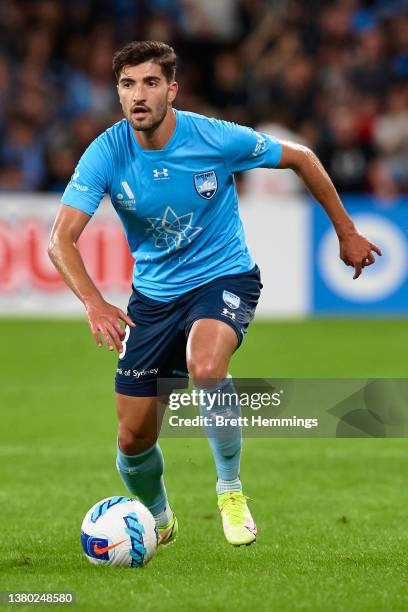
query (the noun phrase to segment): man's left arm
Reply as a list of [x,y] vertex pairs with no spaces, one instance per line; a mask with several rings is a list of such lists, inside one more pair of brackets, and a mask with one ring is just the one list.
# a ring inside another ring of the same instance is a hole
[[322,206],[331,220],[339,239],[340,249],[340,257],[346,265],[353,266],[355,270],[354,279],[359,277],[363,268],[374,263],[375,259],[372,251],[382,256],[380,248],[368,240],[357,231],[352,220],[345,209],[328,174],[315,154],[308,148],[298,144],[281,141],[282,153],[280,161],[277,167],[282,169],[291,168],[297,173],[313,196]]

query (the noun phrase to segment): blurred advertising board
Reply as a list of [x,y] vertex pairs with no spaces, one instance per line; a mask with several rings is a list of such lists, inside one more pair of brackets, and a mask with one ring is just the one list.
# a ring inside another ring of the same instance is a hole
[[[59,204],[58,198],[53,196],[34,194],[18,196],[0,196],[0,314],[15,315],[37,315],[46,317],[57,314],[68,315],[82,312],[83,306],[67,288],[48,258],[47,247],[50,232]],[[120,305],[125,305],[129,292],[131,273],[133,261],[130,255],[124,235],[119,224],[113,220],[108,204],[103,202],[98,213],[85,230],[78,245],[89,273],[101,291],[106,292],[110,299],[120,301]]]
[[[66,287],[49,260],[47,253],[48,238],[59,204],[58,196],[43,194],[0,195],[0,315],[55,316],[74,315],[83,313],[83,306]],[[280,201],[251,201],[242,197],[241,212],[252,252],[263,273],[264,289],[259,312],[268,315],[296,316],[305,314],[307,285],[306,264],[303,254],[307,239],[304,229],[308,224],[308,208],[296,200]],[[109,201],[105,199],[81,236],[78,245],[88,271],[96,284],[108,300],[122,307],[126,306],[130,294],[133,261],[128,248],[121,225]]]
[[[261,270],[264,287],[257,313],[261,316],[288,317],[334,314],[383,314],[388,315],[408,313],[408,201],[392,207],[378,207],[368,200],[350,200],[345,203],[361,231],[382,248],[383,256],[356,281],[352,281],[353,271],[339,260],[337,239],[324,213],[318,205],[298,196],[269,198],[240,197],[240,209],[250,249]],[[62,316],[83,314],[83,306],[65,286],[48,258],[47,251],[48,236],[59,205],[58,196],[43,194],[0,195],[0,316]],[[79,241],[79,248],[91,276],[108,301],[125,308],[130,294],[133,262],[119,221],[109,201],[105,198]]]
[[398,200],[392,205],[381,204],[369,198],[347,197],[342,198],[358,229],[382,250],[382,257],[375,255],[376,261],[375,265],[365,268],[361,277],[357,280],[352,280],[352,269],[347,267],[337,258],[333,256],[333,252],[338,250],[338,241],[329,221],[320,207],[313,206],[313,246],[311,262],[313,270],[313,293],[312,312],[320,314],[387,315],[401,315],[408,314],[408,198]]

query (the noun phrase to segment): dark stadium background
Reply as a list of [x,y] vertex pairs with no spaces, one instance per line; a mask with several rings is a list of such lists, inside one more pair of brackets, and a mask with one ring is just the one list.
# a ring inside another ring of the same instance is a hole
[[320,155],[339,190],[345,192],[369,193],[388,198],[408,191],[407,153],[407,128],[408,20],[403,14],[405,2],[392,0],[366,2],[355,0],[328,1],[248,0],[119,0],[113,1],[9,0],[0,6],[0,136],[0,190],[5,191],[52,191],[60,193],[69,179],[79,156],[95,136],[121,117],[111,70],[112,53],[130,39],[160,39],[175,46],[179,57],[179,79],[181,86],[177,107],[254,126],[265,123],[278,123],[286,127]]
[[[255,547],[233,550],[224,542],[214,498],[214,472],[206,439],[163,439],[167,486],[180,522],[180,538],[173,548],[160,551],[144,570],[103,570],[89,565],[80,550],[79,531],[84,512],[100,498],[125,493],[114,466],[116,425],[112,381],[116,356],[96,350],[80,307],[73,318],[58,318],[68,298],[57,285],[45,254],[50,221],[81,153],[97,135],[121,117],[111,67],[113,51],[132,39],[160,39],[172,44],[178,53],[180,93],[175,107],[246,124],[307,145],[319,155],[352,214],[374,216],[384,257],[369,272],[380,300],[348,297],[349,280],[344,276],[333,289],[319,266],[320,241],[328,227],[316,204],[307,199],[295,176],[248,174],[237,178],[247,226],[253,239],[269,250],[281,232],[289,242],[294,229],[285,198],[300,198],[295,211],[306,210],[308,230],[298,223],[296,236],[305,241],[297,259],[307,270],[305,307],[285,318],[286,303],[280,303],[279,316],[259,317],[232,363],[232,374],[242,377],[337,378],[408,378],[408,281],[407,277],[408,185],[408,16],[406,1],[176,0],[8,0],[0,3],[0,501],[3,551],[0,561],[0,591],[76,591],[79,609],[218,610],[241,606],[267,610],[407,610],[407,449],[405,439],[374,439],[362,431],[357,439],[246,439],[242,475],[261,534]],[[260,208],[249,204],[258,197],[272,201],[267,218],[278,225],[271,240]],[[284,287],[271,285],[269,265],[263,265],[264,284],[270,300]],[[328,259],[329,278],[338,253],[333,248]],[[287,267],[286,252],[271,267]],[[38,250],[32,249],[33,222]]]

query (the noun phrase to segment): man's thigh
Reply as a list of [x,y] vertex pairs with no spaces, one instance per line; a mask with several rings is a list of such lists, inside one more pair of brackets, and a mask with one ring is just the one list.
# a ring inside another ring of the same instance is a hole
[[[210,319],[219,321],[230,327],[236,333],[237,343],[235,349],[239,347],[254,316],[262,288],[259,269],[256,267],[250,272],[220,277],[209,283],[196,289],[191,299],[185,325],[186,333],[188,337],[195,322],[199,320]],[[223,329],[222,325],[217,329]]]
[[194,382],[195,386],[202,387],[213,387],[227,376],[229,363],[231,357],[238,345],[238,340],[236,332],[232,327],[221,321],[213,319],[198,319],[193,324],[189,334],[187,346],[187,363],[189,372]]
[[262,287],[259,270],[256,266],[251,272],[221,277],[196,290],[186,320],[186,332],[188,336],[187,353],[187,363],[190,374],[199,386],[208,386],[203,380],[211,378],[217,381],[227,375],[229,361],[233,353],[240,345],[254,315]]

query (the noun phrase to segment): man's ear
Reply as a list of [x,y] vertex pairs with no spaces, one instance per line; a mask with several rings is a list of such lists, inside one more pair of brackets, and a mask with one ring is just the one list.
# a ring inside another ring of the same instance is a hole
[[168,101],[171,105],[175,99],[177,95],[178,91],[178,84],[175,80],[174,82],[172,82],[169,88],[168,99]]

